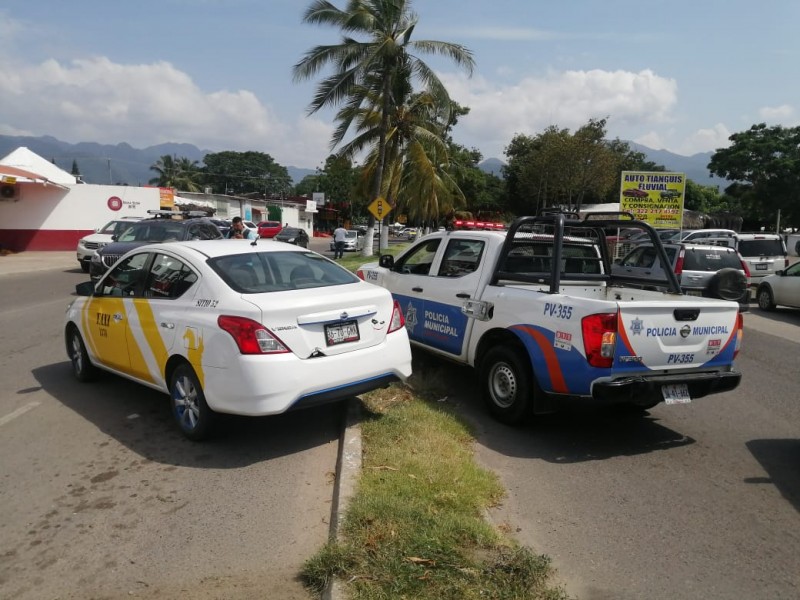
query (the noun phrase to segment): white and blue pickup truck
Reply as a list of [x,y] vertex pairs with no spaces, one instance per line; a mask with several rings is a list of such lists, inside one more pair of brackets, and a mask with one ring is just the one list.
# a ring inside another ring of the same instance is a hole
[[665,271],[663,281],[643,281],[613,273],[609,239],[620,228],[638,227],[647,231],[664,264],[669,264],[655,229],[625,213],[608,213],[581,219],[575,213],[545,212],[538,216],[517,218],[506,233],[487,231],[442,231],[426,235],[397,256],[381,255],[379,262],[360,266],[357,274],[366,281],[387,288],[401,305],[411,345],[476,368],[487,408],[498,420],[515,424],[530,415],[553,412],[565,398],[580,398],[595,402],[627,404],[645,409],[660,403],[684,403],[709,394],[733,390],[742,377],[732,364],[741,346],[743,323],[737,302],[683,294],[672,270]]

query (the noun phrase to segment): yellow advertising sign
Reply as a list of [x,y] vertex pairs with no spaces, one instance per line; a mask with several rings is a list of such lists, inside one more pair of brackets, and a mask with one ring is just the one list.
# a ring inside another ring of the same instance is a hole
[[392,208],[388,202],[382,197],[378,197],[367,207],[369,211],[376,219],[380,221],[387,215],[391,212]]
[[159,188],[160,202],[160,209],[173,209],[175,205],[174,198],[174,192],[172,188],[166,188],[163,187]]
[[668,172],[642,172],[624,171],[622,174],[620,200],[620,211],[632,213],[635,218],[646,222],[656,228],[681,228],[683,212],[686,176],[682,173]]

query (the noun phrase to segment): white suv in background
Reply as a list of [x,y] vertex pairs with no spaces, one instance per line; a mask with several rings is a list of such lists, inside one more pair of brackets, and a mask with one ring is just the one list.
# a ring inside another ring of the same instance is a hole
[[756,285],[765,277],[789,266],[788,252],[781,236],[777,234],[765,233],[738,233],[731,237],[718,237],[709,239],[705,242],[732,247],[738,251],[749,268],[752,284]]
[[78,241],[77,248],[77,259],[81,266],[83,272],[89,272],[92,254],[105,245],[113,241],[113,236],[121,234],[129,226],[134,222],[141,220],[141,217],[123,217],[123,218],[111,220],[102,227],[95,230],[95,233],[85,236]]

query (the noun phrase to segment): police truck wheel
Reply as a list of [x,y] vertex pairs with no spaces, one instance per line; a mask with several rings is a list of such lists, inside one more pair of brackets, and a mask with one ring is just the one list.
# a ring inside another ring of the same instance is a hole
[[199,441],[207,438],[211,432],[214,418],[214,414],[208,406],[202,388],[194,371],[190,365],[184,363],[176,368],[172,375],[170,383],[170,390],[172,413],[182,433],[188,438],[195,441]]
[[96,377],[98,372],[96,367],[91,363],[83,341],[77,327],[72,326],[68,332],[67,341],[67,350],[71,363],[73,373],[76,379],[82,382],[90,381]]
[[518,424],[531,412],[533,387],[531,370],[526,357],[520,352],[506,347],[495,347],[488,351],[481,363],[480,376],[482,387],[483,396],[489,411],[497,420],[507,424]]

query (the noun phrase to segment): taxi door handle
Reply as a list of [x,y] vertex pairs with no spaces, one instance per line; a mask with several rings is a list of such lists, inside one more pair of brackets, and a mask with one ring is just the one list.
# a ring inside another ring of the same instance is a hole
[[414,287],[413,286],[412,291],[417,292],[423,292],[423,288],[419,287]]
[[470,298],[470,294],[468,293],[457,293],[456,296],[457,298],[468,299]]
[[162,328],[169,329],[174,329],[175,326],[174,323],[171,323],[161,322],[160,325]]

